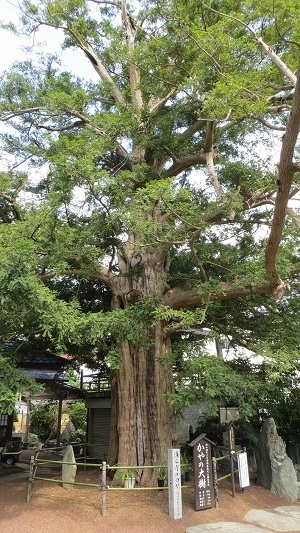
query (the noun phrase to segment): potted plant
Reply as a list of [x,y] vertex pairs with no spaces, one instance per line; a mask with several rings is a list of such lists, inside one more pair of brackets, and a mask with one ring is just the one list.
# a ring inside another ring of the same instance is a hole
[[190,480],[190,473],[192,466],[192,459],[186,452],[181,455],[181,478],[182,484],[185,482],[189,482]]
[[165,485],[165,481],[167,477],[168,470],[167,463],[165,462],[161,465],[157,466],[157,481],[158,487],[164,487]]
[[116,474],[116,478],[117,478],[121,479],[122,485],[126,488],[134,488],[136,479],[137,476],[138,478],[138,471],[134,469],[129,467],[130,468],[126,468],[117,470]]

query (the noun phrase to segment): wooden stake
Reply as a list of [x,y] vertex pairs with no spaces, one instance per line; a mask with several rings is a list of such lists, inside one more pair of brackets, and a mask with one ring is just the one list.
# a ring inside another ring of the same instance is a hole
[[33,481],[33,475],[34,461],[34,457],[32,456],[30,461],[30,465],[28,482],[27,491],[27,496],[26,501],[28,504],[31,498]]
[[102,517],[105,517],[106,515],[106,463],[104,460],[102,463],[102,479],[101,483],[102,501]]
[[212,462],[213,480],[214,493],[215,501],[215,507],[218,508],[219,508],[218,494],[218,488],[217,469],[217,462],[215,457],[212,457]]

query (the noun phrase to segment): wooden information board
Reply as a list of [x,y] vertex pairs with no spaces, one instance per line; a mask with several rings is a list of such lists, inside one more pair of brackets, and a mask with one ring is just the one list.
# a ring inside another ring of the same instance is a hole
[[200,510],[210,508],[214,506],[214,492],[213,483],[212,460],[211,448],[213,443],[202,434],[189,444],[193,449],[193,459],[195,482],[195,509]]

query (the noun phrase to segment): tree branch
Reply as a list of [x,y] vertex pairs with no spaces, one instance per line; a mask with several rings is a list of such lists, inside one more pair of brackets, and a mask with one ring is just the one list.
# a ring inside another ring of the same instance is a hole
[[181,134],[181,136],[187,136],[192,135],[196,133],[203,128],[207,121],[206,119],[197,119],[196,122],[187,127]]
[[277,256],[282,236],[287,211],[287,207],[294,176],[294,170],[293,159],[296,142],[299,134],[300,124],[300,70],[298,70],[297,83],[295,89],[291,112],[289,118],[285,134],[282,139],[282,146],[278,170],[278,190],[276,196],[274,214],[270,234],[266,248],[265,259],[266,270],[269,281],[273,288],[275,296],[280,298],[288,287],[286,283],[282,281],[278,273],[276,265]]
[[102,80],[106,83],[111,87],[113,96],[116,102],[117,103],[123,106],[125,105],[125,101],[121,92],[114,82],[110,75],[104,66],[99,59],[97,55],[91,45],[87,41],[80,38],[72,29],[68,29],[69,33],[75,38],[79,46],[84,52],[86,56],[90,61],[95,70]]
[[21,221],[23,220],[18,206],[16,205],[14,196],[13,198],[5,194],[0,191],[0,197],[1,197],[7,201],[10,205],[13,212],[15,216],[16,220]]
[[223,197],[225,193],[219,182],[215,168],[214,161],[216,154],[213,145],[214,125],[214,121],[207,121],[206,137],[204,147],[203,149],[206,157],[206,165],[211,182],[218,197]]
[[219,198],[223,197],[225,194],[225,192],[219,182],[215,168],[214,162],[215,156],[215,151],[212,147],[212,150],[205,153],[206,159],[206,165],[210,179],[211,183],[213,186],[217,196]]
[[156,99],[152,101],[150,99],[149,104],[149,110],[150,114],[153,114],[161,109],[173,94],[177,91],[178,87],[176,86],[174,86],[169,92],[166,96],[161,99]]
[[297,214],[292,208],[288,207],[287,208],[287,215],[290,216],[295,225],[299,228],[300,228],[300,218]]
[[[131,92],[134,109],[138,112],[142,109],[143,105],[143,101],[142,94],[140,87],[140,70],[134,62],[130,61],[129,69]],[[132,22],[126,7],[126,0],[122,0],[122,21],[129,53],[130,57],[134,51],[134,38],[132,30]]]
[[[96,273],[92,273],[88,275],[89,278],[103,282],[107,286],[113,290],[115,286],[114,280],[115,276],[111,274],[107,268],[102,267],[102,269]],[[81,270],[73,269],[69,270],[65,270],[59,273],[59,276],[63,276],[82,277],[82,278],[87,277],[87,272],[82,273]],[[51,272],[47,272],[39,275],[39,280],[44,281],[57,277],[57,273],[52,271]]]
[[42,110],[46,111],[48,109],[44,107],[34,107],[32,108],[27,108],[17,111],[10,111],[9,113],[5,114],[0,117],[0,120],[4,122],[13,118],[17,116],[20,116],[29,113],[34,113]]
[[201,4],[205,6],[208,9],[222,16],[230,19],[235,21],[246,28],[253,36],[255,40],[260,46],[263,50],[270,58],[277,67],[291,82],[295,87],[297,79],[295,75],[271,48],[263,41],[262,37],[257,37],[256,33],[252,29],[249,25],[236,17],[232,15],[227,14],[213,8],[201,1]]
[[179,309],[183,307],[196,307],[206,302],[221,301],[227,300],[244,296],[249,296],[257,294],[269,294],[272,292],[272,288],[269,283],[259,284],[253,284],[249,282],[243,284],[239,281],[234,282],[222,282],[212,288],[210,293],[208,286],[201,288],[201,286],[196,289],[184,290],[177,286],[167,292],[164,296],[164,304],[174,309]]
[[77,121],[72,123],[65,126],[59,127],[57,125],[57,127],[49,125],[48,126],[45,124],[41,123],[37,123],[36,126],[38,128],[44,129],[48,131],[56,131],[58,132],[67,131],[77,127],[82,127],[86,125],[86,122],[81,120],[79,120]]
[[162,174],[163,178],[176,176],[182,172],[196,165],[206,165],[206,156],[203,151],[199,151],[198,153],[187,156],[181,159],[177,160],[166,170]]
[[195,248],[194,238],[193,237],[190,241],[190,247],[192,255],[193,256],[197,266],[198,267],[205,282],[209,281],[208,280],[204,267],[203,267],[198,258]]
[[274,125],[267,121],[261,118],[255,117],[253,117],[257,120],[263,125],[269,129],[279,131],[285,131],[285,126],[280,126]]
[[287,66],[271,48],[265,43],[261,37],[256,37],[255,35],[255,40],[259,43],[264,52],[270,57],[272,61],[283,74],[290,80],[294,87],[296,84],[297,78],[294,74]]

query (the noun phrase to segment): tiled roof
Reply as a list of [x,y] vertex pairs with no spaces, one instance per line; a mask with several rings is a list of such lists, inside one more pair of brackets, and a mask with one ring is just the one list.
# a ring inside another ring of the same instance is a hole
[[64,357],[58,356],[50,352],[45,351],[38,354],[33,354],[29,352],[29,353],[23,355],[19,363],[19,368],[37,368],[41,367],[48,368],[59,369],[69,361]]

